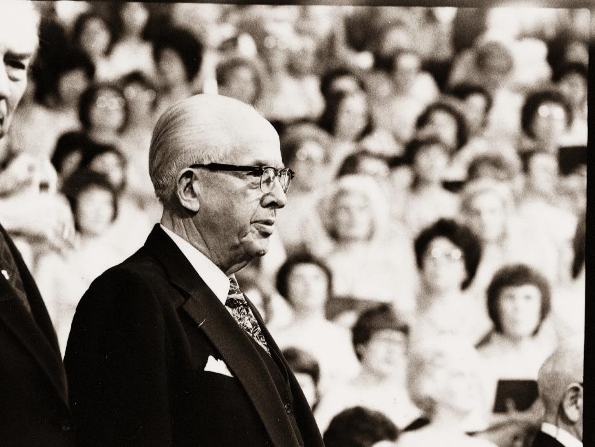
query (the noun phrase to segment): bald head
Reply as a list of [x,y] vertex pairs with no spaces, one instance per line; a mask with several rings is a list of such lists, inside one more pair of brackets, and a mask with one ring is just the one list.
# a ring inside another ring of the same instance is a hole
[[223,163],[233,163],[232,156],[240,149],[239,142],[243,141],[242,136],[257,129],[267,132],[275,132],[271,124],[252,107],[242,102],[225,96],[200,94],[178,102],[164,112],[155,126],[150,147],[149,160],[149,172],[157,196],[166,207],[174,195],[178,172],[192,164],[216,162]]
[[574,340],[566,343],[559,347],[543,364],[540,369],[538,379],[539,394],[546,408],[546,413],[555,415],[559,408],[570,385],[583,382],[583,368],[584,358],[583,345],[580,340]]

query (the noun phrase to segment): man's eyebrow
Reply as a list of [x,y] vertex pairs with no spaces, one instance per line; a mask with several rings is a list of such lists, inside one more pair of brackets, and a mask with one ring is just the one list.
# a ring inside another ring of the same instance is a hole
[[15,52],[7,52],[7,56],[14,59],[23,60],[29,59],[33,57],[33,53],[29,52],[21,52],[23,53]]

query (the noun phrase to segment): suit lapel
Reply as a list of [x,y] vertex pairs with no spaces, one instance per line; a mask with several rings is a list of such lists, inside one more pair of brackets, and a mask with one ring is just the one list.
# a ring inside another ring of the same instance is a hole
[[9,283],[4,277],[0,275],[0,319],[24,346],[43,370],[66,405],[68,405],[67,389],[66,380],[56,337],[44,304],[40,294],[29,272],[16,248],[9,238],[6,238],[23,282],[32,313],[30,314]]
[[233,318],[214,294],[206,285],[174,243],[157,225],[149,237],[145,246],[160,260],[166,271],[171,282],[189,293],[190,297],[181,307],[197,323],[197,330],[202,330],[219,352],[230,369],[242,385],[257,411],[274,445],[279,447],[298,446],[298,442],[289,423],[280,423],[278,415],[285,415],[285,409],[269,372],[253,345]]

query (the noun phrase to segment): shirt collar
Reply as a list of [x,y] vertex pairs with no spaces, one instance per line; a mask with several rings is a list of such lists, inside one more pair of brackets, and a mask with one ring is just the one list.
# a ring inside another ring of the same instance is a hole
[[582,447],[583,443],[572,435],[563,429],[556,426],[550,423],[543,422],[541,426],[541,431],[546,434],[552,437],[562,444],[565,447]]
[[214,263],[187,241],[161,224],[159,225],[164,231],[174,242],[196,271],[209,288],[223,304],[225,304],[230,286],[229,279]]

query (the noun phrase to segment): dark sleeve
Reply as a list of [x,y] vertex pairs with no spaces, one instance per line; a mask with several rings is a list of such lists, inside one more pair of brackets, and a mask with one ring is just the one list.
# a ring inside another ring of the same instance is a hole
[[132,446],[137,445],[166,447],[172,445],[171,416],[169,406],[166,368],[165,327],[161,306],[144,279],[138,274],[122,268],[115,268],[105,273],[94,282],[79,303],[72,326],[65,357],[65,365],[69,383],[70,401],[75,421],[77,445],[86,446]]

